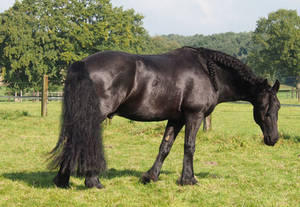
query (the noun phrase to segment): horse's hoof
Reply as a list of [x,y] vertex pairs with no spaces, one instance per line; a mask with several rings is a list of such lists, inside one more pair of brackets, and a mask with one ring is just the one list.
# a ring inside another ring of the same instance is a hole
[[54,183],[57,187],[66,189],[69,188],[70,188],[69,183],[70,182],[66,182],[59,179],[57,175],[53,180]]
[[198,183],[198,181],[194,178],[196,177],[191,177],[193,178],[181,178],[178,182],[178,184],[183,186],[184,185],[194,185]]
[[105,188],[104,187],[99,180],[99,178],[97,177],[88,177],[90,178],[86,178],[85,181],[85,185],[87,188],[91,188],[95,187],[99,189]]
[[144,184],[150,183],[151,181],[155,182],[159,179],[157,177],[152,174],[151,174],[148,172],[147,172],[143,174],[141,178],[141,182]]

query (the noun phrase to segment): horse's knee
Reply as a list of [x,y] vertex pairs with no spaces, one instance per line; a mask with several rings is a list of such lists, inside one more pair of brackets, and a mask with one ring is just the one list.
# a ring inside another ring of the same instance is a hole
[[164,141],[161,147],[160,146],[160,151],[159,153],[164,157],[168,156],[169,153],[171,149],[172,145],[172,143],[171,145],[168,141]]
[[195,145],[193,144],[184,144],[184,150],[185,154],[192,155],[194,154],[195,150]]

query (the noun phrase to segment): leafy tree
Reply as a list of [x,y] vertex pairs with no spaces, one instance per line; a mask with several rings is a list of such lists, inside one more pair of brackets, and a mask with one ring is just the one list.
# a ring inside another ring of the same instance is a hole
[[249,58],[250,63],[257,71],[274,79],[283,76],[296,76],[300,82],[300,18],[298,15],[296,10],[287,10],[281,9],[277,11],[270,13],[267,18],[262,18],[257,21],[257,27],[253,35],[253,40],[257,45],[256,49],[251,54]]
[[[102,50],[115,49],[137,53],[141,53],[147,50],[150,37],[142,26],[142,22],[143,16],[135,13],[134,10],[124,10],[121,6],[120,8],[112,7],[110,0],[24,0],[21,2],[16,2],[13,7],[0,15],[0,66],[4,80],[10,87],[15,89],[38,88],[41,84],[43,74],[48,74],[51,83],[59,83],[63,80],[67,66],[72,62],[83,58],[88,55]],[[28,83],[25,85],[21,83]]]

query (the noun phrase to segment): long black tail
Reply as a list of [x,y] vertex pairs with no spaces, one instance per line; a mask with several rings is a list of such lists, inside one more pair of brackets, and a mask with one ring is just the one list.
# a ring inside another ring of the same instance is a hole
[[73,173],[77,173],[81,175],[96,175],[105,170],[106,168],[106,164],[102,142],[102,138],[100,130],[101,116],[99,105],[99,98],[96,94],[95,89],[87,71],[86,72],[84,62],[79,61],[72,64],[68,71],[65,83],[62,115],[61,132],[57,144],[51,152],[53,161],[48,166],[53,169],[59,167],[63,171],[68,170]]

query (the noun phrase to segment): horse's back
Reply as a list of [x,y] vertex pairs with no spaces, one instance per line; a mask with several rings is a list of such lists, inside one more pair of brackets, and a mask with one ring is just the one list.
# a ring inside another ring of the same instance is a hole
[[202,94],[204,90],[208,91],[211,90],[209,80],[196,57],[191,54],[188,50],[179,49],[171,52],[159,55],[137,55],[121,52],[110,51],[97,53],[84,59],[87,69],[99,95],[102,109],[106,115],[108,115],[116,113],[131,119],[149,121],[153,120],[176,119],[182,116],[182,110],[185,109],[197,110],[207,104],[208,96]]

